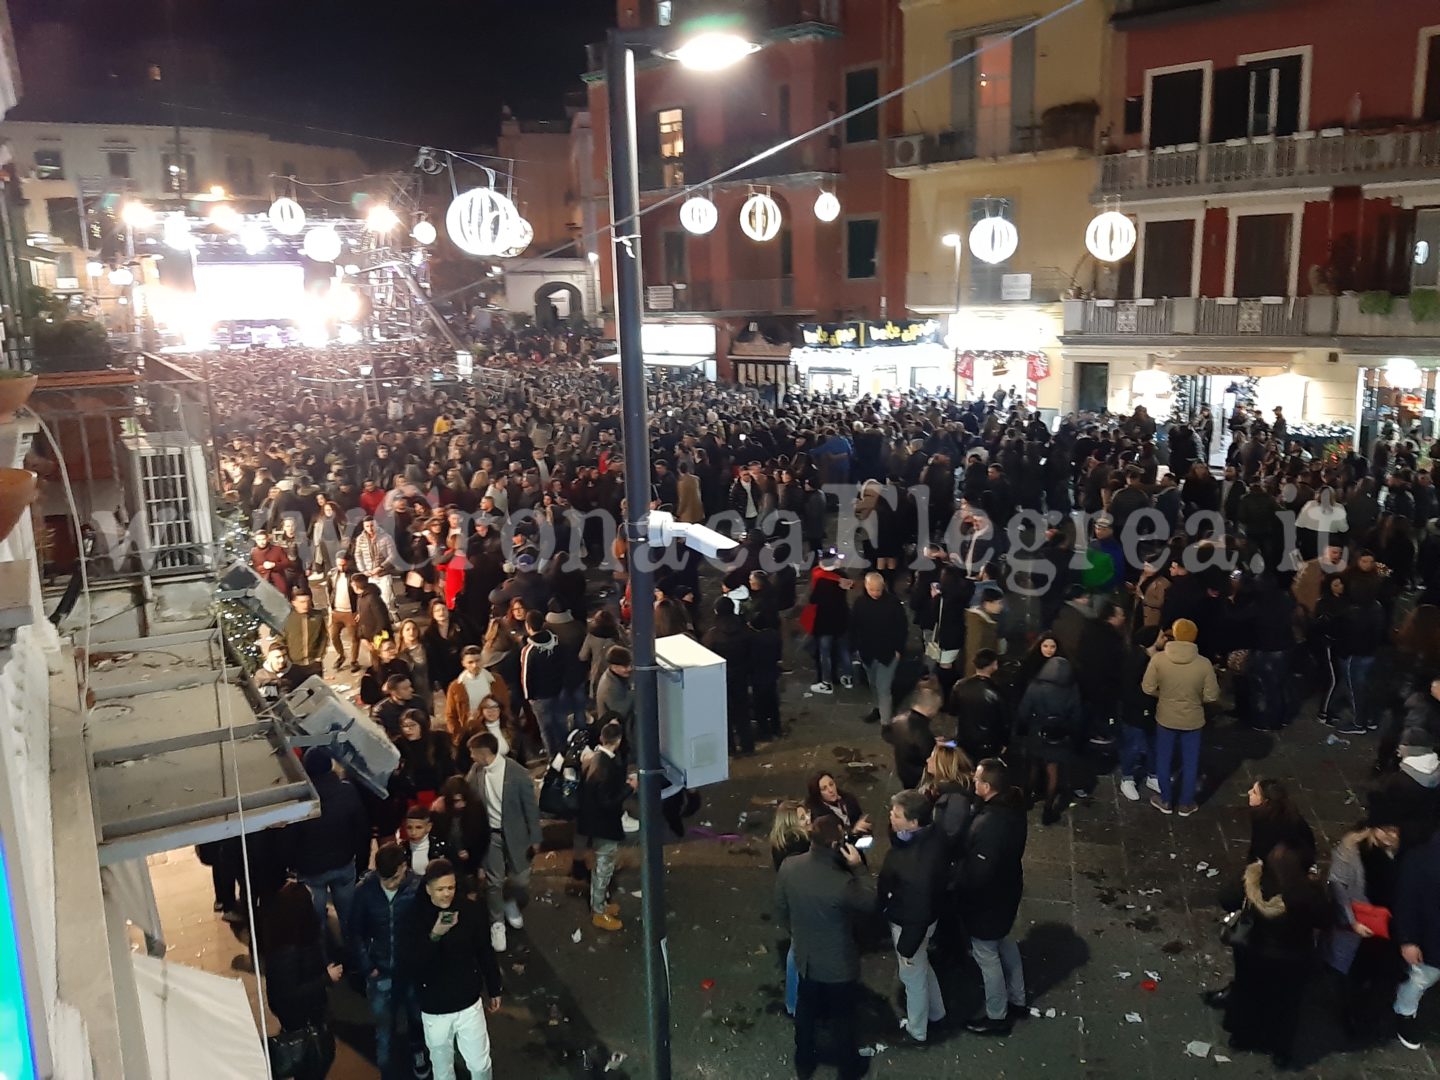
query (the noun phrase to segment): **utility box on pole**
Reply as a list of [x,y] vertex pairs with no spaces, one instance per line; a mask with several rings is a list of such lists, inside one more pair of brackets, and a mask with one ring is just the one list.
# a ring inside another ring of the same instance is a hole
[[726,661],[687,635],[674,635],[657,639],[660,756],[671,779],[691,789],[728,780],[728,753]]

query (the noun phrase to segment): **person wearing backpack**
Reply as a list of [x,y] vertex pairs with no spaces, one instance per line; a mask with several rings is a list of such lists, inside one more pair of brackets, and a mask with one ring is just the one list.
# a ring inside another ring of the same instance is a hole
[[624,727],[613,719],[602,726],[598,747],[582,762],[578,814],[576,822],[577,836],[587,837],[595,850],[595,864],[590,883],[592,926],[610,932],[621,930],[624,924],[618,917],[618,904],[607,903],[606,896],[615,867],[616,855],[624,836],[622,817],[624,802],[637,787],[636,778],[626,776],[626,763],[619,753]]

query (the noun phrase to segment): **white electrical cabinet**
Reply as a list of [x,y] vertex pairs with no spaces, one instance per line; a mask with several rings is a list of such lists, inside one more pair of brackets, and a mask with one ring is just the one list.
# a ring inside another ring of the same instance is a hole
[[660,754],[667,772],[674,781],[690,789],[728,780],[728,755],[726,661],[685,634],[658,638],[657,643]]

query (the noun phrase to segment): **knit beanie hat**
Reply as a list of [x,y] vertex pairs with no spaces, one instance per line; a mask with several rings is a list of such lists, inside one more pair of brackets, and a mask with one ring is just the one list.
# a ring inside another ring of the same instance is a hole
[[1176,641],[1193,643],[1197,640],[1198,629],[1195,623],[1188,619],[1181,618],[1176,620],[1171,628],[1170,637]]

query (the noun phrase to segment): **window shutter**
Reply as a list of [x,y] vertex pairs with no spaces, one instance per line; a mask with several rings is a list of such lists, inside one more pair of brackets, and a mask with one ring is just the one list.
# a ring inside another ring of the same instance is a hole
[[[974,129],[974,95],[975,67],[973,57],[951,69],[951,126],[954,131],[972,133]],[[952,41],[952,60],[972,54],[976,46],[975,37],[960,37]]]
[[1250,69],[1242,66],[1215,70],[1212,79],[1212,102],[1210,142],[1219,142],[1246,136],[1249,110]]
[[1011,97],[1012,126],[1011,147],[1013,152],[1029,152],[1037,149],[1035,110],[1035,33],[1032,28],[1011,38]]

